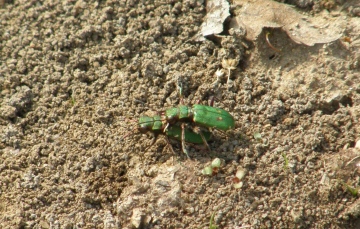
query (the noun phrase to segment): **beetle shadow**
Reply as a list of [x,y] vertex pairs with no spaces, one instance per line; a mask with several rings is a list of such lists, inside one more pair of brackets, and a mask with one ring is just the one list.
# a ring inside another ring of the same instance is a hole
[[237,129],[226,132],[219,130],[212,130],[212,136],[211,141],[208,142],[212,150],[211,155],[212,159],[217,157],[223,159],[227,163],[233,161],[239,161],[246,155],[246,151],[250,149],[250,150],[254,148],[255,144],[254,143],[254,139],[251,139],[246,135],[240,133],[244,133],[244,131]]

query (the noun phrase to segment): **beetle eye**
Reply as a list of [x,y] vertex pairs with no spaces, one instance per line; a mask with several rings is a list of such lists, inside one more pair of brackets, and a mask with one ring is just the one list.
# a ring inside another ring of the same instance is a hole
[[172,124],[175,123],[176,119],[175,116],[169,116],[168,118],[168,122]]
[[138,129],[139,132],[142,133],[146,133],[148,130],[146,126],[141,125]]

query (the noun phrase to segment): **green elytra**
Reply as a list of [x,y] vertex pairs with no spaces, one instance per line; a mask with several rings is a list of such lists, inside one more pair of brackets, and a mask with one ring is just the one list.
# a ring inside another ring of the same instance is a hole
[[196,104],[191,107],[185,106],[186,105],[181,105],[175,108],[170,108],[165,111],[165,115],[166,119],[170,124],[174,123],[178,121],[185,122],[192,122],[197,125],[209,128],[213,128],[225,131],[235,127],[235,122],[233,116],[228,112],[220,108],[216,108],[211,106]]

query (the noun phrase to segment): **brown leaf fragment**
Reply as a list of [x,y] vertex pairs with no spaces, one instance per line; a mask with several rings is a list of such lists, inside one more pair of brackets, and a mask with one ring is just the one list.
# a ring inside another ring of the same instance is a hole
[[269,0],[256,1],[252,0],[235,0],[235,4],[241,5],[243,7],[237,13],[236,17],[232,19],[236,21],[229,24],[232,25],[241,24],[245,26],[247,33],[246,38],[250,40],[256,40],[258,36],[262,31],[263,28],[282,28],[294,42],[311,46],[318,43],[326,43],[334,41],[341,37],[345,26],[345,20],[341,17],[334,18],[324,11],[322,15],[312,16],[305,15],[298,12],[292,7],[284,4]]

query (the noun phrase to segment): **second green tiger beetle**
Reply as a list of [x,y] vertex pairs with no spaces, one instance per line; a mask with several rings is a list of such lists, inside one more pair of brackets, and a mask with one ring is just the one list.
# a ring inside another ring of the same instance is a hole
[[143,116],[139,118],[139,123],[138,121],[139,126],[137,129],[142,133],[147,133],[145,132],[151,131],[156,135],[162,134],[163,133],[167,136],[178,140],[185,141],[191,143],[200,144],[210,139],[210,132],[206,131],[204,133],[204,139],[199,134],[193,131],[188,128],[184,128],[184,132],[185,134],[183,139],[181,131],[182,127],[176,124],[172,125],[167,125],[162,117],[158,115],[156,115],[152,117],[148,116]]
[[[231,129],[235,127],[235,121],[232,115],[228,112],[220,108],[213,107],[214,97],[211,98],[209,106],[198,104],[196,104],[191,107],[183,105],[179,105],[178,107],[168,109],[161,114],[165,117],[167,123],[165,129],[176,123],[181,123],[182,135],[187,131],[184,127],[185,123],[190,124],[194,127],[198,129],[197,133],[200,135],[204,143],[211,152],[211,149],[207,143],[206,139],[203,135],[203,131],[202,131],[197,128],[201,127],[207,131],[211,128],[218,129],[224,131]],[[179,91],[180,97],[182,103],[182,83],[178,81],[177,87]],[[187,155],[186,147],[183,147],[183,152]]]
[[[159,115],[153,116],[142,116],[139,118],[138,125],[134,130],[138,130],[141,133],[146,133],[150,131],[155,135],[154,142],[159,134],[163,134],[168,137],[181,141],[183,151],[189,159],[189,157],[185,146],[185,142],[197,144],[201,144],[203,143],[207,145],[207,141],[211,138],[211,134],[208,130],[193,130],[187,127],[185,123],[175,123],[170,125],[167,123],[165,118]],[[123,139],[132,134],[132,132],[122,138]],[[172,148],[169,142],[168,143],[172,150]]]
[[[226,111],[222,109],[204,105],[196,104],[191,107],[181,105],[175,108],[170,108],[166,110],[163,114],[167,122],[165,130],[170,127],[176,123],[181,123],[181,129],[182,135],[186,134],[187,129],[184,128],[185,123],[188,123],[198,129],[197,134],[202,138],[203,142],[211,152],[211,150],[204,135],[208,130],[208,128],[212,128],[221,130],[225,131],[231,129],[235,127],[235,123],[234,119],[232,115]],[[184,143],[183,138],[181,138],[182,144],[183,152],[188,156]],[[202,127],[207,130],[205,131],[198,128]]]

